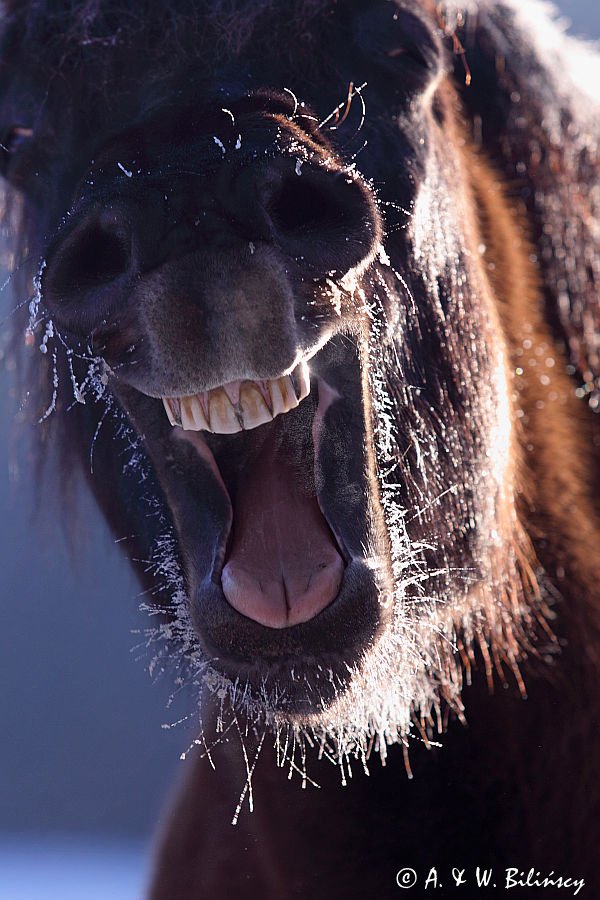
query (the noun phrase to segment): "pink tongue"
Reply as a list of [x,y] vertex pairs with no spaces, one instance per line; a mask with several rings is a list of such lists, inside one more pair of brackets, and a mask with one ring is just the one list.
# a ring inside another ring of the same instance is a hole
[[284,628],[310,620],[335,599],[342,579],[344,564],[315,498],[304,489],[304,480],[285,460],[266,452],[241,476],[235,504],[232,548],[222,574],[222,587],[228,602],[241,614],[271,628]]

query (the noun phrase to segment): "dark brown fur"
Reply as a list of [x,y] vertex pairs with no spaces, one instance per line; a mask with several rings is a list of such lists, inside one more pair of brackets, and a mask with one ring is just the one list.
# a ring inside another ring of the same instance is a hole
[[[514,866],[584,876],[589,893],[599,885],[595,861],[600,804],[595,767],[600,756],[598,670],[600,582],[600,523],[594,476],[599,458],[594,446],[596,421],[578,398],[566,370],[565,350],[549,329],[527,218],[500,175],[462,135],[463,124],[455,120],[455,141],[462,146],[463,173],[471,185],[475,229],[487,248],[482,260],[494,289],[514,369],[513,403],[520,422],[515,460],[522,524],[546,570],[538,588],[533,557],[522,557],[532,599],[553,582],[561,594],[546,594],[553,611],[541,604],[528,661],[510,674],[511,660],[523,653],[494,632],[479,644],[483,655],[464,654],[466,681],[477,684],[485,673],[492,697],[481,686],[465,690],[467,732],[461,735],[452,727],[441,751],[412,748],[413,781],[407,784],[396,770],[404,765],[399,757],[385,770],[341,789],[335,778],[326,777],[321,787],[299,795],[262,755],[253,778],[256,812],[243,817],[238,828],[215,829],[215,819],[225,822],[232,805],[225,785],[246,778],[238,749],[217,751],[217,780],[206,758],[192,759],[160,841],[152,899],[227,896],[275,898],[307,895],[340,897],[397,896],[393,874],[407,864],[425,874],[434,864],[449,882],[451,867]],[[513,897],[535,897],[536,888],[516,888]],[[524,695],[520,700],[514,687],[501,691],[515,675]],[[555,365],[541,369],[550,381],[540,382],[540,364],[550,357]],[[484,894],[463,886],[464,895],[474,900]],[[239,862],[224,880],[223,873],[232,858]],[[454,889],[447,884],[438,896],[454,897]],[[532,342],[523,354],[523,340]]]

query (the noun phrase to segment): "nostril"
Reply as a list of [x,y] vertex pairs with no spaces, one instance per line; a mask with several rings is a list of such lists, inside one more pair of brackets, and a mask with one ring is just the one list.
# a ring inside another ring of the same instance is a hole
[[320,277],[334,269],[340,272],[348,271],[371,256],[380,238],[380,222],[374,201],[365,185],[341,171],[334,172],[305,165],[285,175],[272,191],[264,206],[272,222],[274,234],[285,250],[311,268],[312,274]]
[[300,174],[287,177],[269,201],[268,210],[277,230],[288,235],[301,235],[309,231],[353,228],[357,223],[356,197],[347,184],[340,185],[339,176],[327,176],[323,179],[314,179],[307,175]]
[[87,231],[80,240],[73,257],[70,276],[72,284],[80,288],[84,288],[111,281],[128,269],[130,256],[129,247],[122,235],[107,231],[99,226]]
[[131,262],[131,237],[128,230],[117,224],[98,221],[89,223],[72,234],[57,248],[53,256],[48,262],[45,280],[45,290],[58,302],[76,299],[84,293],[108,284],[129,270]]

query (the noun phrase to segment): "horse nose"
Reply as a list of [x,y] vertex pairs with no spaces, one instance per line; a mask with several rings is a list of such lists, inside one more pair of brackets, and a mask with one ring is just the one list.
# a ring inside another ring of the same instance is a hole
[[44,297],[50,311],[68,330],[84,335],[126,306],[137,277],[193,252],[219,254],[222,266],[227,266],[227,253],[246,241],[268,244],[304,278],[318,280],[334,275],[340,277],[372,254],[379,239],[379,219],[368,187],[345,170],[286,156],[234,165],[224,161],[215,176],[176,174],[153,182],[144,202],[137,196],[114,192],[109,203],[96,199],[70,218],[48,253],[42,283]]

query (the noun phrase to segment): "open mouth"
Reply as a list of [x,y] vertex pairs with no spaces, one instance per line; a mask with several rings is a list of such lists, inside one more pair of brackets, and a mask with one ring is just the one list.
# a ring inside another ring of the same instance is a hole
[[330,701],[348,681],[391,616],[391,565],[373,456],[364,366],[357,343],[339,334],[289,372],[271,380],[242,379],[185,397],[156,399],[115,379],[114,389],[146,447],[175,528],[186,588],[190,619],[204,655],[232,682],[248,684],[258,698],[272,691],[271,703],[287,712],[316,708]]
[[231,527],[219,554],[214,579],[219,579],[225,598],[237,612],[269,628],[287,628],[313,619],[337,597],[345,567],[343,552],[318,503],[314,453],[324,415],[335,394],[317,379],[312,396],[308,364],[302,360],[290,374],[264,381],[239,380],[190,397],[162,398],[175,438],[188,441],[219,476],[223,490],[227,492],[232,511]]

